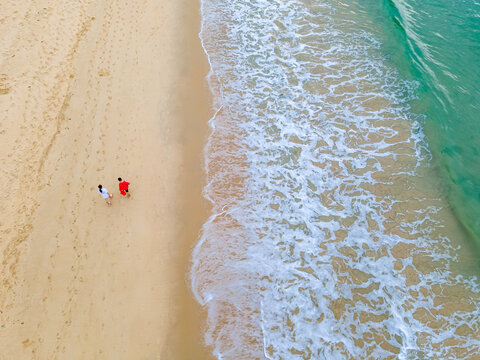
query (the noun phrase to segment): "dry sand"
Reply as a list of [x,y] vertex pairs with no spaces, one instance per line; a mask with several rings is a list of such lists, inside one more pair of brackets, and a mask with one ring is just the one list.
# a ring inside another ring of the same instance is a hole
[[[201,153],[208,115],[208,93],[204,80],[206,64],[197,36],[199,28],[199,4],[183,0],[109,1],[38,0],[34,2],[3,0],[0,4],[0,174],[3,190],[0,196],[0,326],[0,359],[205,359],[211,357],[201,344],[200,311],[191,297],[185,275],[192,246],[203,220]],[[120,197],[116,179],[119,175],[131,183],[131,199]],[[107,207],[95,189],[100,182],[114,195],[112,207]]]

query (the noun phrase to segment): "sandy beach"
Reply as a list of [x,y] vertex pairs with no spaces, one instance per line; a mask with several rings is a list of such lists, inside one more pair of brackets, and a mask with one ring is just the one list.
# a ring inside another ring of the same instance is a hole
[[[53,0],[22,3],[7,0],[0,3],[0,169],[4,190],[0,196],[0,246],[2,290],[0,294],[0,359],[207,359],[212,357],[202,344],[200,307],[193,301],[186,276],[191,249],[205,216],[202,198],[202,151],[209,112],[208,90],[204,80],[208,68],[197,35],[200,23],[198,5],[185,1],[104,2]],[[118,191],[119,175],[131,183],[131,199],[123,198]],[[96,191],[99,183],[115,195],[109,208]]]

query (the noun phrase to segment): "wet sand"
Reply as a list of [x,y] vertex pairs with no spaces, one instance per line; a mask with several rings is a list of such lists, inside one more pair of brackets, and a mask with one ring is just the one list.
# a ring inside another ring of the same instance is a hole
[[[209,112],[208,90],[204,80],[207,65],[197,37],[200,22],[198,6],[185,1],[147,1],[140,3],[101,3],[42,0],[29,5],[7,0],[0,5],[2,42],[0,46],[0,170],[7,190],[0,196],[0,254],[1,258],[0,329],[1,359],[207,359],[212,357],[202,345],[201,312],[191,296],[187,276],[191,248],[205,217],[202,196],[202,151]],[[95,189],[100,183],[114,194],[112,207],[107,207]],[[118,191],[118,175],[131,182],[131,199],[123,198]]]

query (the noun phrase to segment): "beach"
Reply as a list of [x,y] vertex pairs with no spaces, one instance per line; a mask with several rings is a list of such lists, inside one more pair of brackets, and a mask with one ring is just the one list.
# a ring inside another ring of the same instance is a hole
[[[471,71],[478,62],[480,5],[471,0],[453,6],[446,0],[339,1],[281,0],[199,0],[147,0],[143,2],[44,0],[24,4],[9,0],[0,2],[0,221],[0,359],[126,359],[184,360],[291,359],[480,359],[480,255],[478,243],[479,171],[477,164],[478,71]],[[120,195],[117,177],[130,182],[130,199]],[[109,208],[96,189],[99,183],[113,195]]]
[[[206,216],[202,196],[202,151],[209,115],[209,93],[204,79],[208,68],[197,37],[200,21],[197,7],[186,1],[103,2],[42,0],[34,3],[3,1],[0,5],[0,117],[0,168],[4,189],[0,198],[0,246],[2,290],[0,294],[0,359],[209,359],[209,351],[204,349],[201,328],[202,311],[191,297],[187,275],[191,250]],[[124,198],[118,191],[118,176],[130,182],[131,198]],[[114,195],[109,208],[96,191],[100,183]]]

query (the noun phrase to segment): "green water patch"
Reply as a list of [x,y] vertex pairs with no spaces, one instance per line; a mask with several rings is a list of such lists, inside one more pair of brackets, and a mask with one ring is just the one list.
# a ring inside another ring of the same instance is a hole
[[462,0],[454,2],[446,0],[366,0],[353,5],[355,15],[359,20],[359,27],[371,33],[380,41],[382,53],[404,79],[418,83],[417,99],[411,102],[412,112],[424,116],[422,122],[432,156],[431,164],[440,179],[441,187],[449,201],[458,219],[480,245],[480,58],[480,4],[472,0]]

